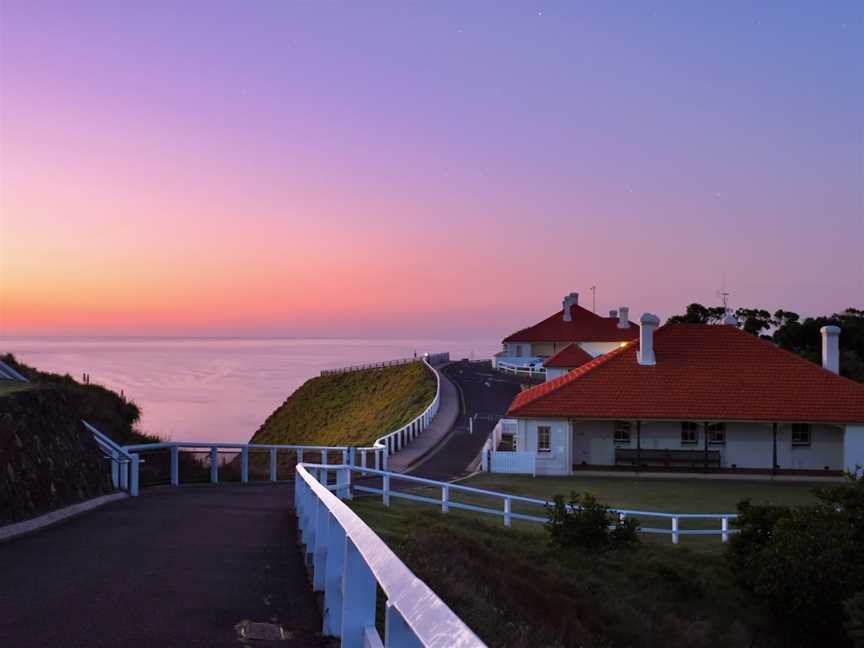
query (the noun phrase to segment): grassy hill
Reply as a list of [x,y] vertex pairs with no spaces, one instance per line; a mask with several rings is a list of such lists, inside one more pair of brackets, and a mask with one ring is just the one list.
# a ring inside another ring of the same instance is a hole
[[420,362],[394,367],[318,377],[307,381],[276,409],[253,436],[250,443],[304,444],[309,445],[369,445],[377,438],[409,422],[423,411],[434,398],[436,383],[434,375]]
[[140,432],[135,427],[140,417],[140,409],[133,401],[123,398],[115,392],[100,385],[79,383],[68,374],[64,375],[40,371],[16,360],[12,354],[0,355],[0,359],[30,380],[30,384],[6,381],[0,389],[0,397],[27,389],[53,389],[70,397],[75,409],[74,415],[91,423],[116,442],[122,445],[140,443],[152,443],[160,441],[157,437]]

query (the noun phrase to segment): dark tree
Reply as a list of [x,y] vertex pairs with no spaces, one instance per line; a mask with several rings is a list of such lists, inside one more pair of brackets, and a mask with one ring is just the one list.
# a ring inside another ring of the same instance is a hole
[[723,307],[707,307],[698,303],[692,303],[686,307],[685,315],[676,315],[671,317],[667,320],[667,324],[679,324],[683,323],[698,324],[712,324],[721,323],[725,315],[725,311]]

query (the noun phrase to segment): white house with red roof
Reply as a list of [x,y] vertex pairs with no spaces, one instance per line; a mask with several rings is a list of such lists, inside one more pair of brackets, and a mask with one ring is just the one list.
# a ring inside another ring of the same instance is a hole
[[[578,304],[578,293],[571,293],[564,298],[562,309],[538,323],[507,336],[502,342],[503,350],[496,355],[493,361],[498,368],[534,365],[540,367],[546,361],[569,347],[570,351],[565,361],[572,363],[577,356],[589,359],[607,353],[625,343],[638,337],[638,326],[628,320],[628,307],[622,307],[617,311],[610,311],[608,318],[598,315]],[[556,365],[555,369],[564,368]]]
[[564,475],[585,469],[708,471],[835,476],[864,464],[864,385],[839,376],[839,327],[823,327],[822,367],[729,325],[667,325],[658,329],[660,319],[648,314],[641,317],[639,338],[580,365],[558,377],[518,394],[507,414],[515,420],[515,446],[530,462],[536,475]]

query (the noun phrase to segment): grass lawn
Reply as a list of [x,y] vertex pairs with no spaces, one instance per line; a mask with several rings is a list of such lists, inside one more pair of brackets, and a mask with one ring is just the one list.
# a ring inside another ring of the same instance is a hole
[[382,435],[395,430],[421,414],[434,398],[436,381],[431,372],[420,362],[383,369],[360,371],[313,378],[302,385],[278,408],[274,411],[252,438],[251,443],[319,445],[369,445]]
[[349,505],[383,538],[417,576],[428,584],[488,645],[521,648],[545,646],[702,648],[715,645],[758,647],[779,645],[776,629],[756,601],[736,585],[722,554],[695,552],[684,546],[644,542],[633,548],[598,553],[581,550],[563,550],[551,547],[541,526],[504,528],[499,520],[465,512],[441,514],[431,506],[401,501],[385,509],[378,499],[356,499]]
[[0,396],[2,396],[27,389],[31,388],[33,384],[20,381],[6,380],[0,380]]
[[[755,502],[768,502],[793,505],[811,503],[814,499],[810,490],[818,483],[721,480],[668,479],[625,477],[537,477],[482,474],[457,483],[465,486],[541,499],[551,500],[555,494],[569,495],[571,489],[578,492],[591,491],[605,505],[616,508],[664,513],[736,513],[738,501],[749,497]],[[699,536],[681,534],[679,543],[701,554],[719,555],[724,548],[719,535]],[[503,511],[503,503],[500,497],[463,493],[451,488],[450,501]],[[390,501],[394,511],[420,513],[436,510],[436,505],[394,498]],[[440,488],[417,488],[414,484],[391,479],[391,489],[440,499]],[[710,529],[720,531],[720,520],[703,520],[681,519],[679,528],[683,531]],[[503,517],[460,510],[453,507],[450,514],[461,518],[486,520],[489,524],[503,526]],[[671,529],[671,519],[637,515],[642,527]],[[543,506],[512,502],[512,512],[545,517]],[[542,524],[514,519],[513,527],[527,533],[544,534]],[[642,534],[643,542],[664,545],[671,545],[671,534]]]
[[792,505],[813,503],[811,491],[817,483],[747,480],[666,479],[651,477],[605,477],[583,476],[561,477],[534,477],[517,475],[483,474],[458,483],[468,486],[551,500],[555,494],[567,495],[572,491],[580,492],[591,491],[604,504],[616,508],[675,513],[735,513],[739,501],[750,497],[754,502]]

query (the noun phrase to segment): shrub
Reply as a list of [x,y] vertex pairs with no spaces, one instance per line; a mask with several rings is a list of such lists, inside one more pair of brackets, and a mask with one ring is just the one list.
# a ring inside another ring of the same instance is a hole
[[631,518],[622,520],[617,514],[610,511],[608,507],[598,502],[593,494],[586,492],[582,494],[571,492],[569,502],[565,502],[563,495],[556,495],[552,504],[547,507],[548,520],[545,527],[553,544],[562,548],[577,547],[595,550],[601,550],[630,545],[638,542],[637,532],[638,520]]
[[844,618],[861,609],[861,601],[854,597],[864,589],[864,481],[851,475],[846,484],[814,490],[819,501],[814,505],[793,508],[773,506],[755,506],[748,501],[740,502],[736,525],[741,532],[730,540],[727,557],[740,582],[761,600],[794,638],[794,643],[843,644]]

